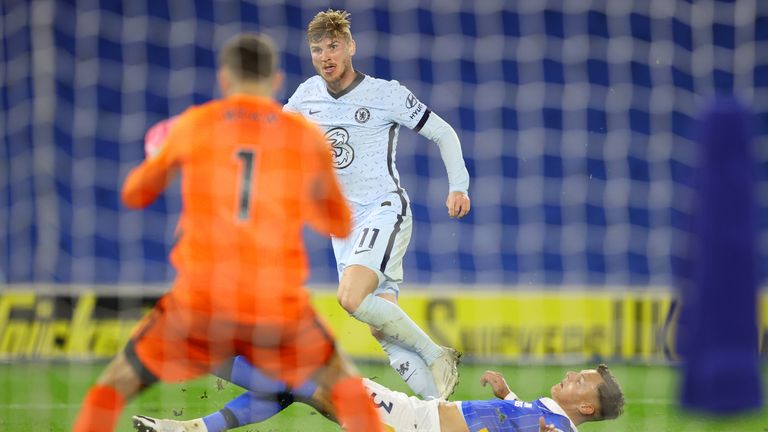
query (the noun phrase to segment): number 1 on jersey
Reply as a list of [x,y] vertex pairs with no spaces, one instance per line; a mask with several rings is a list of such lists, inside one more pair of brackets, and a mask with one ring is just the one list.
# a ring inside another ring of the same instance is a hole
[[255,157],[253,150],[246,150],[242,149],[237,151],[237,156],[241,161],[243,165],[242,174],[242,179],[240,187],[240,193],[238,211],[238,218],[241,220],[246,220],[249,218],[251,195]]

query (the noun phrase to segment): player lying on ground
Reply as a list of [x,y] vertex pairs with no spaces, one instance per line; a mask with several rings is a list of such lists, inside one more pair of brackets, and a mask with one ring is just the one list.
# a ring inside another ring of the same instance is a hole
[[[524,402],[510,390],[502,375],[498,372],[488,371],[481,376],[481,383],[492,387],[494,395],[501,399],[452,402],[441,400],[423,400],[392,390],[365,378],[364,383],[388,431],[464,432],[533,430],[575,432],[581,423],[617,418],[623,411],[624,398],[618,382],[605,365],[600,364],[594,369],[566,373],[564,379],[551,387],[549,397],[543,397],[530,402]],[[236,384],[251,390],[229,402],[222,410],[202,418],[181,421],[135,416],[134,421],[139,432],[218,432],[266,420],[295,401],[306,403],[333,419],[333,409],[324,393],[311,382],[295,390],[288,389],[285,384],[267,377],[249,366],[244,358],[237,357],[221,371],[220,375]]]

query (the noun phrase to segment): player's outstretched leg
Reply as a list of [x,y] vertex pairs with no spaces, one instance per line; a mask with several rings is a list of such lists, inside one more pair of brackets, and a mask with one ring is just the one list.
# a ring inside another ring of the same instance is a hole
[[136,395],[153,383],[142,379],[127,359],[125,351],[120,351],[107,366],[98,379],[96,384],[90,388],[79,411],[72,429],[75,432],[111,432],[115,430],[117,421],[125,404]]
[[429,368],[437,391],[436,398],[447,399],[454,391],[459,379],[458,366],[460,355],[456,350],[438,345],[397,305],[378,296],[369,294],[363,301],[353,315],[361,321],[366,322],[383,335],[382,339],[401,346],[406,349],[418,353]]
[[249,363],[243,356],[236,356],[217,369],[216,375],[249,391],[228,402],[222,409],[200,418],[185,421],[166,419],[160,419],[139,415],[133,417],[134,428],[138,432],[220,432],[251,424],[263,422],[291,404],[295,398],[302,400],[310,400],[318,386],[311,380],[295,390],[289,390],[285,384],[280,381],[267,376]]
[[292,403],[292,395],[286,392],[271,394],[264,393],[262,388],[260,392],[246,392],[230,401],[220,410],[203,417],[184,421],[168,419],[158,419],[146,416],[137,415],[132,418],[134,427],[137,432],[221,432],[247,425],[262,422],[270,418]]
[[379,284],[379,276],[371,269],[361,265],[351,265],[344,269],[339,287],[338,295],[341,306],[357,319],[368,324],[383,335],[380,339],[400,345],[409,350],[418,353],[430,369],[437,391],[437,397],[445,399],[453,392],[458,382],[458,356],[455,351],[438,345],[395,303],[380,296],[372,294]]
[[73,427],[73,431],[78,432],[110,432],[114,429],[123,407],[125,404],[125,398],[111,385],[96,384],[90,388],[81,406]]
[[374,335],[388,356],[390,365],[393,369],[406,383],[413,392],[424,399],[428,399],[439,398],[439,394],[436,386],[435,381],[429,368],[419,354],[404,347],[394,342],[390,342],[378,332],[374,330]]
[[262,391],[256,392],[249,391],[230,401],[220,410],[204,417],[184,421],[168,419],[158,419],[146,416],[138,415],[132,417],[134,428],[137,432],[222,432],[247,425],[262,422],[270,418],[292,403],[292,395],[287,392],[276,394],[267,394]]

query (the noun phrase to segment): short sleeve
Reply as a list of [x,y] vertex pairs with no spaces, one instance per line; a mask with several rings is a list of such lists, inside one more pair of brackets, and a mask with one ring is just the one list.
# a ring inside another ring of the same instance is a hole
[[389,96],[385,98],[390,113],[390,117],[393,122],[400,124],[417,131],[424,125],[429,115],[429,109],[420,101],[416,97],[408,88],[395,81],[391,81],[387,84],[391,89],[387,92]]
[[504,398],[504,400],[519,400],[519,398],[514,392],[510,391]]

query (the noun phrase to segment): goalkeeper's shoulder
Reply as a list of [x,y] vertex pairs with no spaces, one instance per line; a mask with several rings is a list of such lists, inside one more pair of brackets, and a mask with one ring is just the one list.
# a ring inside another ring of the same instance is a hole
[[151,126],[147,131],[144,138],[144,147],[146,157],[150,157],[155,156],[164,145],[172,130],[179,128],[181,123],[188,124],[202,114],[202,109],[198,106],[191,106],[181,113],[159,121]]

